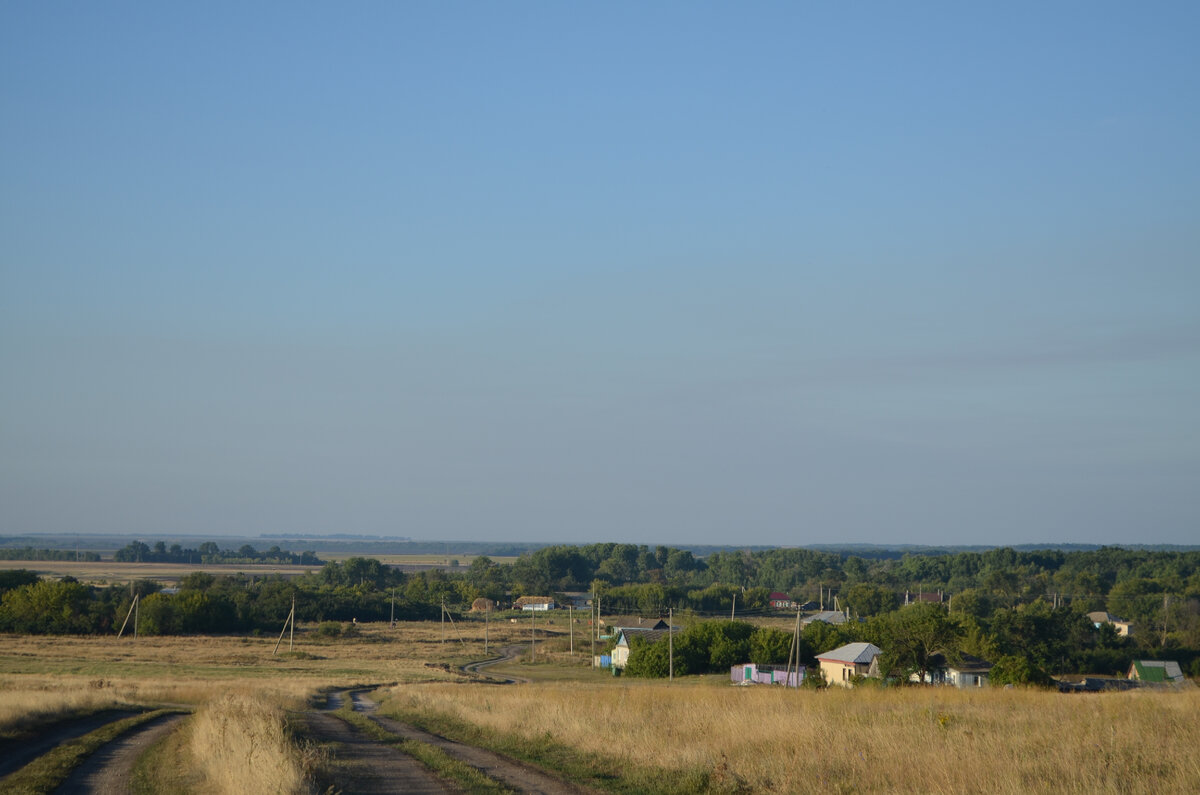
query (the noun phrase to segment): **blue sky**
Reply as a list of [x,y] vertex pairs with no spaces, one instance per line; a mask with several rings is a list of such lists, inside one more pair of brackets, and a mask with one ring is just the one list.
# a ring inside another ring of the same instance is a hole
[[613,3],[598,5],[527,3],[4,4],[0,24],[0,533],[360,533],[471,540],[679,543],[1198,543],[1200,531],[1200,8],[1193,3]]

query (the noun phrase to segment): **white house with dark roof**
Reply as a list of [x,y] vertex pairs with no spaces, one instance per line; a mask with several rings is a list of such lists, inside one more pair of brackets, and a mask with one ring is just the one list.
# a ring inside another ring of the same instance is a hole
[[[941,685],[948,685],[960,688],[986,687],[993,664],[989,662],[965,653],[956,655],[952,661],[944,652],[938,652],[931,656],[923,682],[928,684]],[[919,674],[910,674],[910,681],[920,681]]]
[[627,664],[631,648],[631,642],[634,637],[641,637],[648,643],[654,643],[669,634],[673,634],[678,631],[678,627],[668,628],[664,622],[660,622],[664,627],[655,629],[646,628],[624,627],[617,628],[616,642],[611,655],[612,667],[622,670]]
[[873,644],[862,642],[848,644],[816,656],[822,675],[827,684],[852,687],[852,679],[856,676],[879,676],[878,660],[881,650]]

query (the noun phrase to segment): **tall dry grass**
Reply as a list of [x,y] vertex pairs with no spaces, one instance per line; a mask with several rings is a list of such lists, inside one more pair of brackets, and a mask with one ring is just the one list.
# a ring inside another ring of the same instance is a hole
[[440,684],[391,690],[388,705],[441,712],[491,730],[539,742],[546,738],[638,768],[660,770],[664,777],[709,781],[716,788],[771,792],[982,792],[1017,793],[1198,792],[1200,781],[1200,689],[1168,693],[1144,691],[1083,696],[1021,690],[958,691],[949,689],[786,691],[781,688],[694,687],[629,682],[620,686],[544,684],[485,689]]
[[261,698],[241,694],[226,696],[214,701],[197,711],[190,724],[186,743],[195,772],[203,779],[203,791],[236,795],[248,793],[275,793],[289,795],[312,792],[306,755],[293,741],[287,730],[285,713],[280,707]]
[[48,681],[18,682],[0,678],[0,736],[12,736],[37,726],[74,715],[130,705],[127,695],[105,686],[103,681],[52,682]]

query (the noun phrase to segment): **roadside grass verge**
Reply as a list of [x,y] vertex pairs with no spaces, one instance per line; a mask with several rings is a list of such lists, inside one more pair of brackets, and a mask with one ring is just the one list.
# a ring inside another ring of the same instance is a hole
[[189,741],[191,722],[187,721],[177,730],[171,732],[150,747],[135,761],[130,781],[130,792],[134,795],[188,795],[199,790],[201,781],[190,765],[180,763],[187,758],[187,745]]
[[632,795],[647,793],[661,793],[665,795],[689,795],[700,792],[723,793],[748,792],[735,777],[698,768],[665,774],[663,770],[634,766],[604,755],[584,752],[555,740],[548,732],[534,739],[478,726],[445,713],[404,707],[393,702],[380,707],[380,713],[452,740],[481,747],[555,772],[567,780],[604,790]]
[[333,713],[348,722],[376,741],[390,746],[419,761],[436,774],[455,783],[470,793],[510,793],[514,791],[484,774],[475,768],[451,756],[437,747],[421,742],[398,737],[388,732],[362,713],[354,711],[352,705],[348,703]]
[[74,719],[111,709],[138,709],[123,695],[105,688],[105,683],[101,680],[78,684],[73,687],[64,687],[62,682],[17,685],[7,682],[0,682],[0,742],[24,738],[36,733],[49,725],[66,720]]
[[84,758],[131,729],[162,716],[181,712],[176,709],[159,709],[113,722],[79,738],[67,742],[53,749],[4,779],[3,786],[5,792],[20,795],[51,792],[61,785]]
[[259,697],[231,693],[208,704],[194,714],[186,736],[186,757],[192,764],[191,774],[201,780],[203,791],[239,795],[249,792],[268,792],[295,794],[310,792],[317,760],[309,748],[296,742],[283,707]]

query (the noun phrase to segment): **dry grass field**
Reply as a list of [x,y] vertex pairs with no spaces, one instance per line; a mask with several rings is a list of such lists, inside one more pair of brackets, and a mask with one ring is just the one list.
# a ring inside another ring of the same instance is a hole
[[709,677],[669,685],[628,680],[591,684],[541,683],[486,690],[442,683],[422,688],[392,688],[385,692],[385,709],[399,715],[436,712],[524,743],[557,743],[616,761],[616,768],[642,771],[647,780],[689,783],[715,791],[788,792],[1076,792],[1198,792],[1200,782],[1200,689],[1172,692],[1141,691],[1083,696],[1029,690],[873,689],[815,691],[762,687],[736,687]]
[[[539,624],[538,640],[560,632],[542,646],[534,664],[509,664],[507,670],[535,682],[510,686],[482,685],[457,670],[458,664],[484,658],[483,625],[473,622],[360,626],[360,637],[321,639],[302,625],[291,653],[286,637],[275,655],[276,637],[137,638],[5,636],[0,643],[0,734],[60,715],[123,705],[189,704],[199,711],[171,742],[185,759],[183,780],[204,791],[237,792],[257,773],[237,767],[246,747],[256,748],[256,768],[272,770],[272,780],[292,782],[282,791],[303,792],[313,750],[288,740],[286,715],[327,689],[379,684],[383,710],[399,716],[426,715],[508,749],[553,746],[622,776],[608,783],[618,791],[707,792],[1200,792],[1200,690],[1073,695],[1024,690],[874,689],[817,691],[731,686],[725,677],[690,677],[670,684],[611,677],[588,668],[585,631],[577,629],[575,656],[568,654],[565,622]],[[530,641],[528,622],[493,621],[488,627],[489,651]]]

